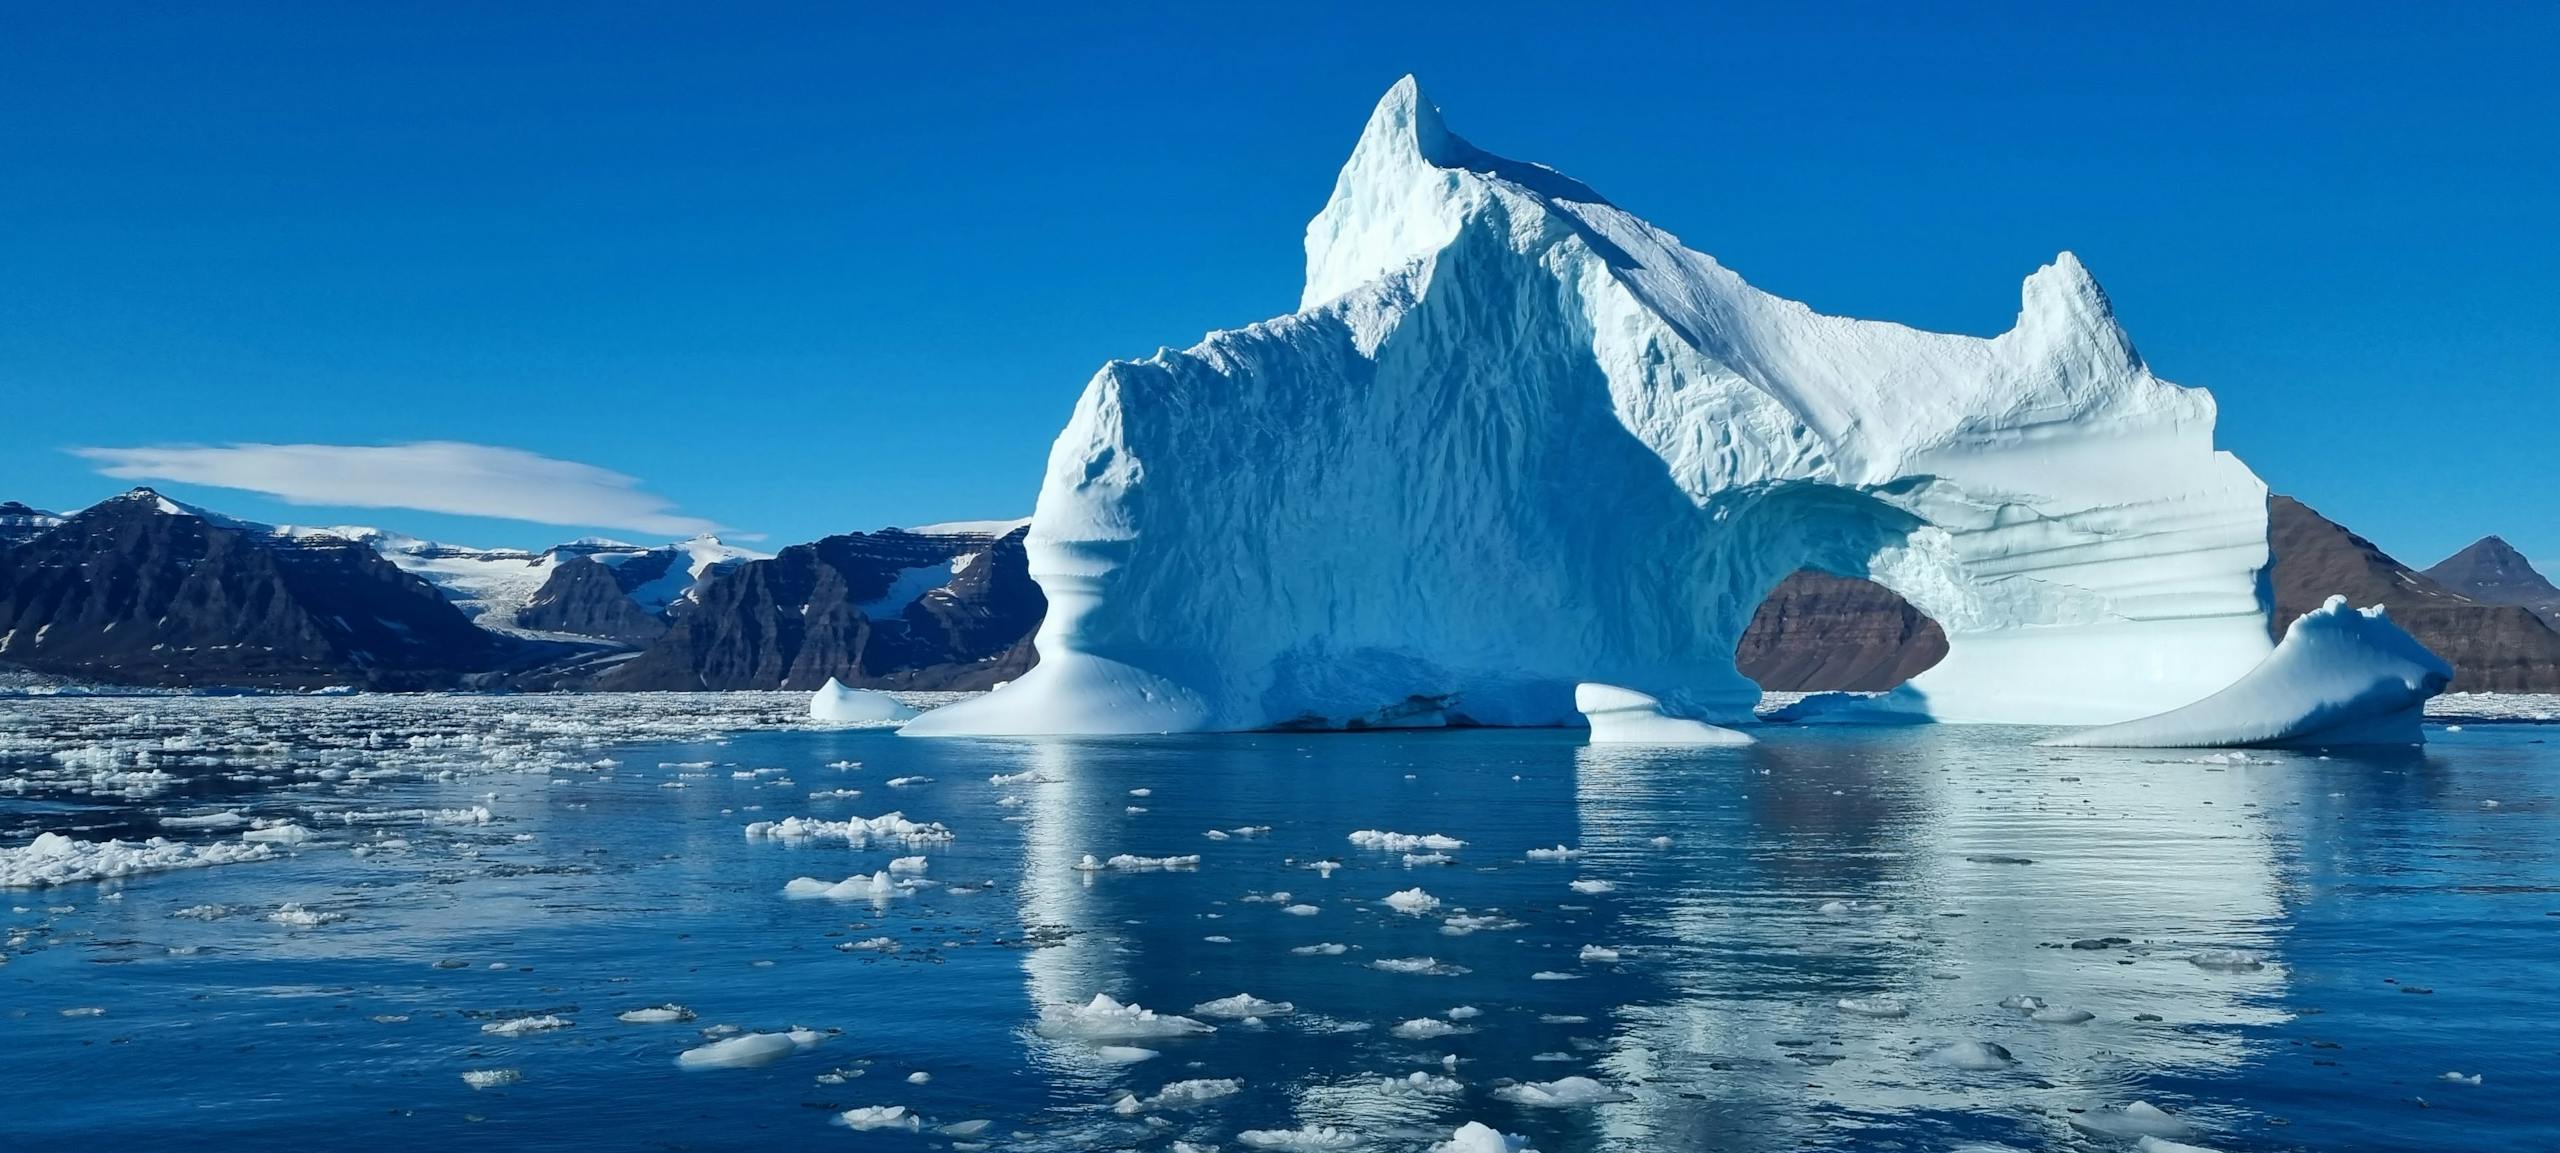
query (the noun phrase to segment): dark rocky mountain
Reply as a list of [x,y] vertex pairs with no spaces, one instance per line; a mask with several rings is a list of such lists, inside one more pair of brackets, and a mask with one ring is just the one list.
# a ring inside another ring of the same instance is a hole
[[509,656],[494,636],[473,626],[435,590],[360,544],[333,537],[295,538],[181,505],[138,488],[0,547],[0,661],[41,672],[103,682],[171,686],[211,685],[309,688],[337,684],[393,689],[452,686],[501,666]]
[[572,556],[558,562],[534,596],[515,614],[515,624],[522,628],[586,635],[640,646],[666,634],[672,611],[691,602],[679,601],[673,605],[645,606],[635,593],[666,579],[684,558],[671,547],[622,558],[625,563],[611,564],[593,555]]
[[1047,606],[1028,573],[1023,544],[1028,529],[1015,528],[1001,536],[984,533],[918,533],[892,529],[830,537],[739,566],[706,584],[658,642],[599,680],[606,689],[814,689],[831,677],[861,688],[979,689],[1017,675],[1032,663],[1029,639]]
[[2539,573],[2523,555],[2501,538],[2494,535],[2485,537],[2426,570],[2423,574],[2447,589],[2482,604],[2517,605],[2532,609],[2547,622],[2560,626],[2560,589]]
[[60,516],[14,501],[0,502],[0,545],[26,539],[61,522]]
[[1948,651],[1942,629],[1896,594],[1872,582],[1805,570],[1789,576],[1761,605],[1736,648],[1735,660],[1743,674],[1770,691],[1879,691],[1898,685],[1937,663]]
[[2270,504],[2270,541],[2275,557],[2276,633],[2333,594],[2343,594],[2357,607],[2383,604],[2395,622],[2457,669],[2453,691],[2560,692],[2560,632],[2528,608],[2512,604],[2484,604],[2403,565],[2366,540],[2289,497],[2276,496]]

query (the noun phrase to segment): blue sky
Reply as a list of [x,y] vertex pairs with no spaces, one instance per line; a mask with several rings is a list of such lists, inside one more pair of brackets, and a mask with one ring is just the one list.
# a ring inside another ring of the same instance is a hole
[[[170,493],[258,519],[382,524],[470,543],[536,545],[594,529],[642,539],[715,524],[782,544],[854,528],[1027,513],[1050,439],[1096,366],[1288,311],[1296,301],[1303,231],[1377,95],[1408,70],[1473,141],[1568,171],[1766,287],[1824,310],[1985,335],[2009,325],[2021,278],[2065,247],[2083,255],[2160,374],[2216,392],[2223,442],[2271,481],[2419,565],[2496,531],[2542,562],[2560,561],[2560,380],[2560,78],[2560,8],[2478,4],[2421,13],[2346,5],[2131,7],[2112,15],[2004,5],[1924,18],[1858,4],[1675,14],[1662,5],[1369,4],[1271,6],[669,5],[19,5],[0,60],[0,498],[76,507],[184,461],[65,450],[247,443],[342,446],[443,442],[489,498],[458,511],[296,506],[236,489],[165,483]],[[388,501],[431,487],[402,460],[306,452],[291,487],[322,499]],[[474,509],[603,521],[556,525],[465,514]]]

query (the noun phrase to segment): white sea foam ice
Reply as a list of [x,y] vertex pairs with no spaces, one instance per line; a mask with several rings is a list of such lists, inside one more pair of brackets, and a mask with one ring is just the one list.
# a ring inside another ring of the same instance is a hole
[[1051,1038],[1100,1041],[1178,1037],[1216,1032],[1215,1027],[1188,1017],[1158,1013],[1134,1004],[1124,1004],[1105,994],[1096,993],[1089,1002],[1079,1005],[1053,1005],[1042,1008],[1036,1031]]
[[275,854],[271,845],[235,843],[187,844],[156,837],[138,842],[120,840],[84,841],[59,833],[42,833],[26,846],[0,849],[0,888],[46,887],[154,872],[270,859]]
[[1395,892],[1382,899],[1381,903],[1403,914],[1417,916],[1429,913],[1440,907],[1440,900],[1418,887]]
[[1587,1077],[1571,1076],[1548,1082],[1523,1082],[1495,1089],[1492,1096],[1515,1104],[1544,1107],[1573,1107],[1634,1100],[1633,1095]]
[[2192,1134],[2193,1127],[2181,1119],[2146,1102],[2137,1101],[2121,1107],[2101,1106],[2070,1114],[2068,1120],[2073,1126],[2098,1134],[2122,1138],[2135,1137],[2177,1138]]
[[499,1087],[519,1083],[522,1079],[521,1071],[511,1068],[468,1070],[460,1074],[461,1079],[470,1087],[476,1090]]
[[912,845],[946,842],[954,839],[954,833],[939,822],[917,822],[905,818],[902,812],[891,812],[875,818],[831,821],[820,818],[790,817],[780,821],[756,821],[745,826],[745,834],[750,838],[799,839],[843,839],[858,847],[874,840],[886,840]]
[[504,1019],[483,1024],[480,1029],[482,1033],[503,1036],[520,1036],[525,1034],[555,1030],[569,1027],[574,1023],[551,1013]]

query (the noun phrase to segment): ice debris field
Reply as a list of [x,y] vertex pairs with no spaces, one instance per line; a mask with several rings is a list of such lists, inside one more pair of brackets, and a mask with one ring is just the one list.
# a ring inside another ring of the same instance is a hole
[[885,725],[811,720],[806,693],[566,697],[0,698],[0,971],[13,1137],[131,1143],[276,1141],[317,1132],[385,1146],[816,1143],[915,1149],[1513,1149],[1974,1147],[1979,1148],[2549,1148],[2554,1008],[2560,700],[2439,696],[2425,747],[2352,753],[2037,748],[2008,728],[1763,726],[1751,745],[1595,744],[1574,730],[1207,736],[1112,742],[903,741]]

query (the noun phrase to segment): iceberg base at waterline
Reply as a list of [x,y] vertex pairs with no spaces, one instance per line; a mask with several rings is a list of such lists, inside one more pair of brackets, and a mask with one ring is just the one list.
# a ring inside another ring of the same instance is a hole
[[2353,610],[2342,596],[2331,596],[2322,607],[2295,619],[2278,647],[2261,664],[2224,689],[2192,704],[2148,717],[2048,739],[2043,745],[2070,747],[2326,747],[2423,744],[2421,721],[2425,702],[2443,691],[2453,678],[2450,666],[2392,622],[2382,607]]
[[809,706],[811,720],[836,723],[901,722],[912,720],[920,714],[917,710],[899,702],[886,693],[849,687],[832,677],[813,694]]
[[1581,683],[1575,690],[1575,705],[1590,725],[1590,742],[1597,744],[1673,745],[1680,746],[1740,746],[1754,743],[1753,738],[1734,730],[1667,713],[1658,698],[1628,689],[1599,683]]

